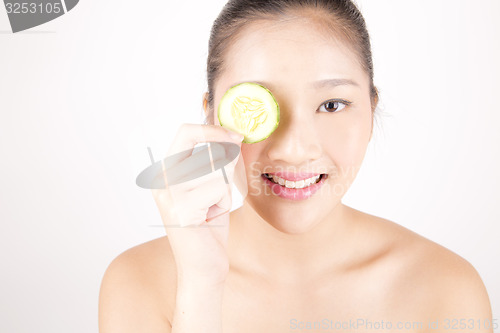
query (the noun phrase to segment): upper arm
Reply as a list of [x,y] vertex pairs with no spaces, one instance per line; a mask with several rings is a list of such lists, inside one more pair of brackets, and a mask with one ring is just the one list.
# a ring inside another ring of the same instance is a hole
[[101,284],[99,298],[99,333],[129,333],[146,332],[151,333],[160,332],[164,333],[172,331],[168,320],[162,312],[155,284],[151,278],[152,272],[143,262],[143,256],[139,255],[135,249],[129,249],[118,256],[109,265],[105,273]]

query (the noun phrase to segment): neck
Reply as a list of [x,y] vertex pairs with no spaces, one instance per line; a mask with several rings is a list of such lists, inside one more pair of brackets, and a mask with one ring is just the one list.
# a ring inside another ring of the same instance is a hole
[[235,262],[246,271],[282,282],[295,282],[299,279],[306,279],[312,275],[323,274],[325,270],[332,269],[337,265],[347,260],[345,248],[350,237],[345,236],[350,233],[349,229],[353,224],[348,222],[348,207],[344,206],[341,202],[309,231],[299,234],[287,234],[276,229],[258,215],[256,211],[245,200],[243,206],[232,213],[230,248],[231,253],[235,253]]

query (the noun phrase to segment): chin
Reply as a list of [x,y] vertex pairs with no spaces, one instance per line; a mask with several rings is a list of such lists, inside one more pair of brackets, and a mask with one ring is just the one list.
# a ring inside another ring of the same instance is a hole
[[311,211],[304,209],[292,204],[281,206],[278,211],[267,199],[260,197],[247,200],[256,212],[264,221],[266,223],[281,233],[292,235],[298,235],[307,233],[316,227],[320,221],[324,219],[326,215],[325,210],[321,210],[324,214],[311,213]]

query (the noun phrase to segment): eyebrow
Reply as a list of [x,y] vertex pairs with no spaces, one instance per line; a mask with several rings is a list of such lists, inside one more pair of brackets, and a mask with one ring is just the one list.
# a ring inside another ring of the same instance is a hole
[[[311,82],[311,86],[317,89],[320,88],[329,87],[333,88],[339,86],[346,85],[350,85],[358,87],[360,87],[358,83],[350,79],[340,78],[335,78],[333,79],[326,79],[313,82]],[[268,88],[272,90],[273,89],[273,85],[268,82],[258,81],[245,81],[247,82],[251,82],[262,85],[267,88]]]
[[352,80],[348,79],[338,78],[334,78],[336,79],[328,79],[317,81],[312,84],[315,88],[322,88],[326,86],[334,87],[344,85],[351,85],[359,87],[359,84]]

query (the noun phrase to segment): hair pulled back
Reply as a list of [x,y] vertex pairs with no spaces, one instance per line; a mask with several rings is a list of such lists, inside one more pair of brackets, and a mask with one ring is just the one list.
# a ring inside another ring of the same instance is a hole
[[224,7],[215,21],[212,27],[209,42],[209,49],[207,61],[207,72],[208,94],[207,99],[209,110],[208,119],[212,119],[213,114],[215,82],[224,70],[224,58],[228,48],[235,40],[244,26],[256,20],[266,19],[270,20],[288,16],[306,10],[316,12],[315,19],[321,19],[320,23],[325,23],[325,27],[330,29],[334,35],[351,48],[358,57],[358,61],[368,75],[370,84],[370,95],[372,102],[372,110],[374,111],[378,97],[378,93],[373,81],[373,64],[370,39],[363,16],[355,4],[350,0],[229,0]]

